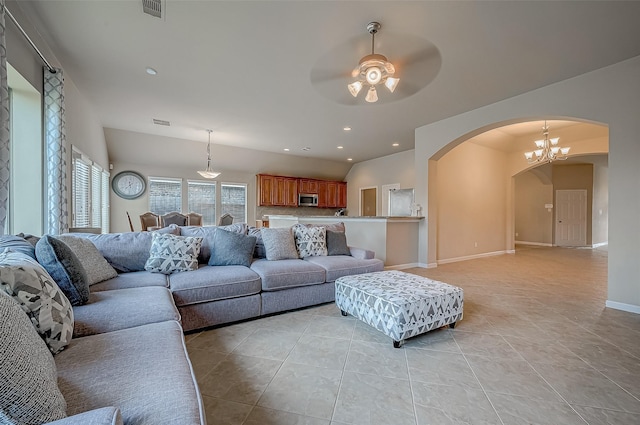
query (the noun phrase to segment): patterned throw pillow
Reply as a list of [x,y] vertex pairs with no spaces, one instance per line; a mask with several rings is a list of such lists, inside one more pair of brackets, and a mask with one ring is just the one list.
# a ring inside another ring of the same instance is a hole
[[88,303],[89,293],[89,286],[87,274],[84,268],[77,257],[70,248],[62,241],[49,235],[45,235],[37,242],[35,250],[37,260],[45,269],[54,280],[69,300],[72,306],[82,305]]
[[52,353],[55,354],[62,350],[71,341],[74,323],[72,306],[69,301],[51,277],[41,265],[25,254],[5,250],[0,255],[0,290],[13,297],[27,314],[38,332],[47,344]]
[[90,239],[68,235],[60,235],[57,238],[65,243],[77,257],[80,263],[85,270],[89,286],[112,278],[117,277],[117,272],[106,260]]
[[202,238],[198,237],[192,237],[178,236],[171,234],[152,233],[152,241],[149,258],[145,265],[145,270],[157,273],[170,274],[174,272],[197,270],[198,266],[198,256],[202,243]]
[[58,420],[66,417],[66,403],[57,385],[56,365],[51,354],[20,305],[11,297],[0,292],[0,371],[0,424],[40,424]]
[[326,229],[323,227],[307,227],[301,224],[297,224],[293,226],[296,245],[300,258],[304,258],[314,256],[327,256],[326,235]]

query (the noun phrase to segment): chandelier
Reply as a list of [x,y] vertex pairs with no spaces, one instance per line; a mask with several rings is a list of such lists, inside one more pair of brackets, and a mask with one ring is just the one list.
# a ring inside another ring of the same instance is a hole
[[544,139],[535,141],[537,149],[536,150],[524,153],[526,160],[530,163],[536,163],[547,162],[549,163],[555,160],[566,160],[570,147],[558,147],[559,137],[549,139],[549,128],[545,119],[543,130]]
[[211,136],[212,130],[207,130],[208,134],[209,133],[208,137],[207,154],[207,165],[206,170],[197,172],[203,177],[209,179],[213,179],[219,176],[222,173],[218,172],[212,171],[210,167],[211,157],[210,150],[211,140]]
[[372,103],[378,100],[376,85],[383,83],[392,94],[399,82],[399,78],[394,78],[395,68],[392,63],[388,62],[387,58],[382,55],[374,53],[374,45],[375,35],[382,25],[377,22],[372,22],[367,25],[367,31],[372,35],[372,43],[371,54],[365,56],[359,61],[359,65],[352,73],[352,77],[357,77],[358,80],[348,85],[349,91],[355,98],[365,85],[369,86],[365,99],[367,102]]

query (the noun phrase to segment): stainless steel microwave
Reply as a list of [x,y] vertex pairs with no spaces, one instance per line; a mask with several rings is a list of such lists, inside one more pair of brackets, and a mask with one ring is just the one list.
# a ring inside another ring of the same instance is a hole
[[299,196],[298,206],[306,206],[317,207],[318,205],[318,195],[316,194],[306,194],[300,193]]

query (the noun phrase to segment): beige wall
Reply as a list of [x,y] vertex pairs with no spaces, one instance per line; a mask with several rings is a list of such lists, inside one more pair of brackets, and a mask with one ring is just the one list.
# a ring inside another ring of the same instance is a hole
[[381,189],[383,185],[394,184],[400,184],[401,189],[413,188],[415,183],[414,168],[415,163],[414,154],[414,150],[408,150],[403,152],[375,159],[354,164],[345,178],[347,182],[347,207],[349,215],[354,216],[359,215],[359,209],[360,189],[374,187],[378,188],[377,205],[377,211],[381,212],[381,215],[387,215],[382,210],[382,206]]
[[593,190],[592,231],[592,245],[603,244],[608,242],[608,193],[609,189],[608,174],[608,167],[605,160],[605,164],[598,163],[594,163]]
[[[552,177],[554,193],[554,206],[557,204],[556,199],[556,191],[561,190],[586,190],[587,195],[586,244],[591,246],[592,240],[592,228],[593,180],[593,164],[564,164],[562,165],[554,165]],[[553,226],[554,242],[555,240],[555,226]]]
[[506,190],[505,174],[506,170],[506,154],[489,148],[470,143],[466,143],[456,147],[438,161],[437,200],[438,216],[437,229],[439,237],[437,243],[437,262],[505,250]]
[[554,210],[545,208],[545,204],[553,204],[553,185],[548,182],[543,182],[537,175],[530,171],[518,175],[514,178],[515,184],[514,207],[515,205],[515,238],[516,242],[521,241],[527,243],[546,245],[552,245],[553,241],[553,236],[552,227],[554,222],[553,213]]
[[[640,168],[637,164],[640,153],[640,122],[637,118],[640,106],[640,56],[620,63],[554,84],[421,127],[416,130],[416,201],[426,207],[427,219],[420,229],[420,263],[425,264],[434,264],[436,255],[433,248],[433,241],[437,240],[437,226],[431,218],[432,214],[437,217],[435,191],[430,181],[433,176],[429,169],[424,168],[425,158],[438,158],[446,151],[476,134],[511,123],[539,119],[565,119],[570,118],[609,125],[609,229],[608,306],[640,312],[640,244],[640,195],[636,187],[640,179]],[[514,219],[507,213],[507,241]],[[511,190],[507,187],[507,197],[511,196]],[[516,175],[519,170],[515,170],[509,175]]]

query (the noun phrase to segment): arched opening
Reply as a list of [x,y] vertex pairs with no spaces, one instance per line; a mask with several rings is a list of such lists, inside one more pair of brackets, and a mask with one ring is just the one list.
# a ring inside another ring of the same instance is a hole
[[[516,242],[545,245],[556,245],[556,190],[586,190],[584,247],[607,242],[608,185],[607,180],[608,130],[606,125],[562,117],[536,117],[497,123],[474,131],[449,143],[429,159],[429,220],[435,231],[429,231],[429,248],[435,249],[435,259],[438,264],[514,252]],[[535,149],[534,140],[541,139],[544,120],[549,124],[551,137],[560,137],[560,145],[571,147],[569,158],[565,161],[531,164],[524,158],[524,152]]]

